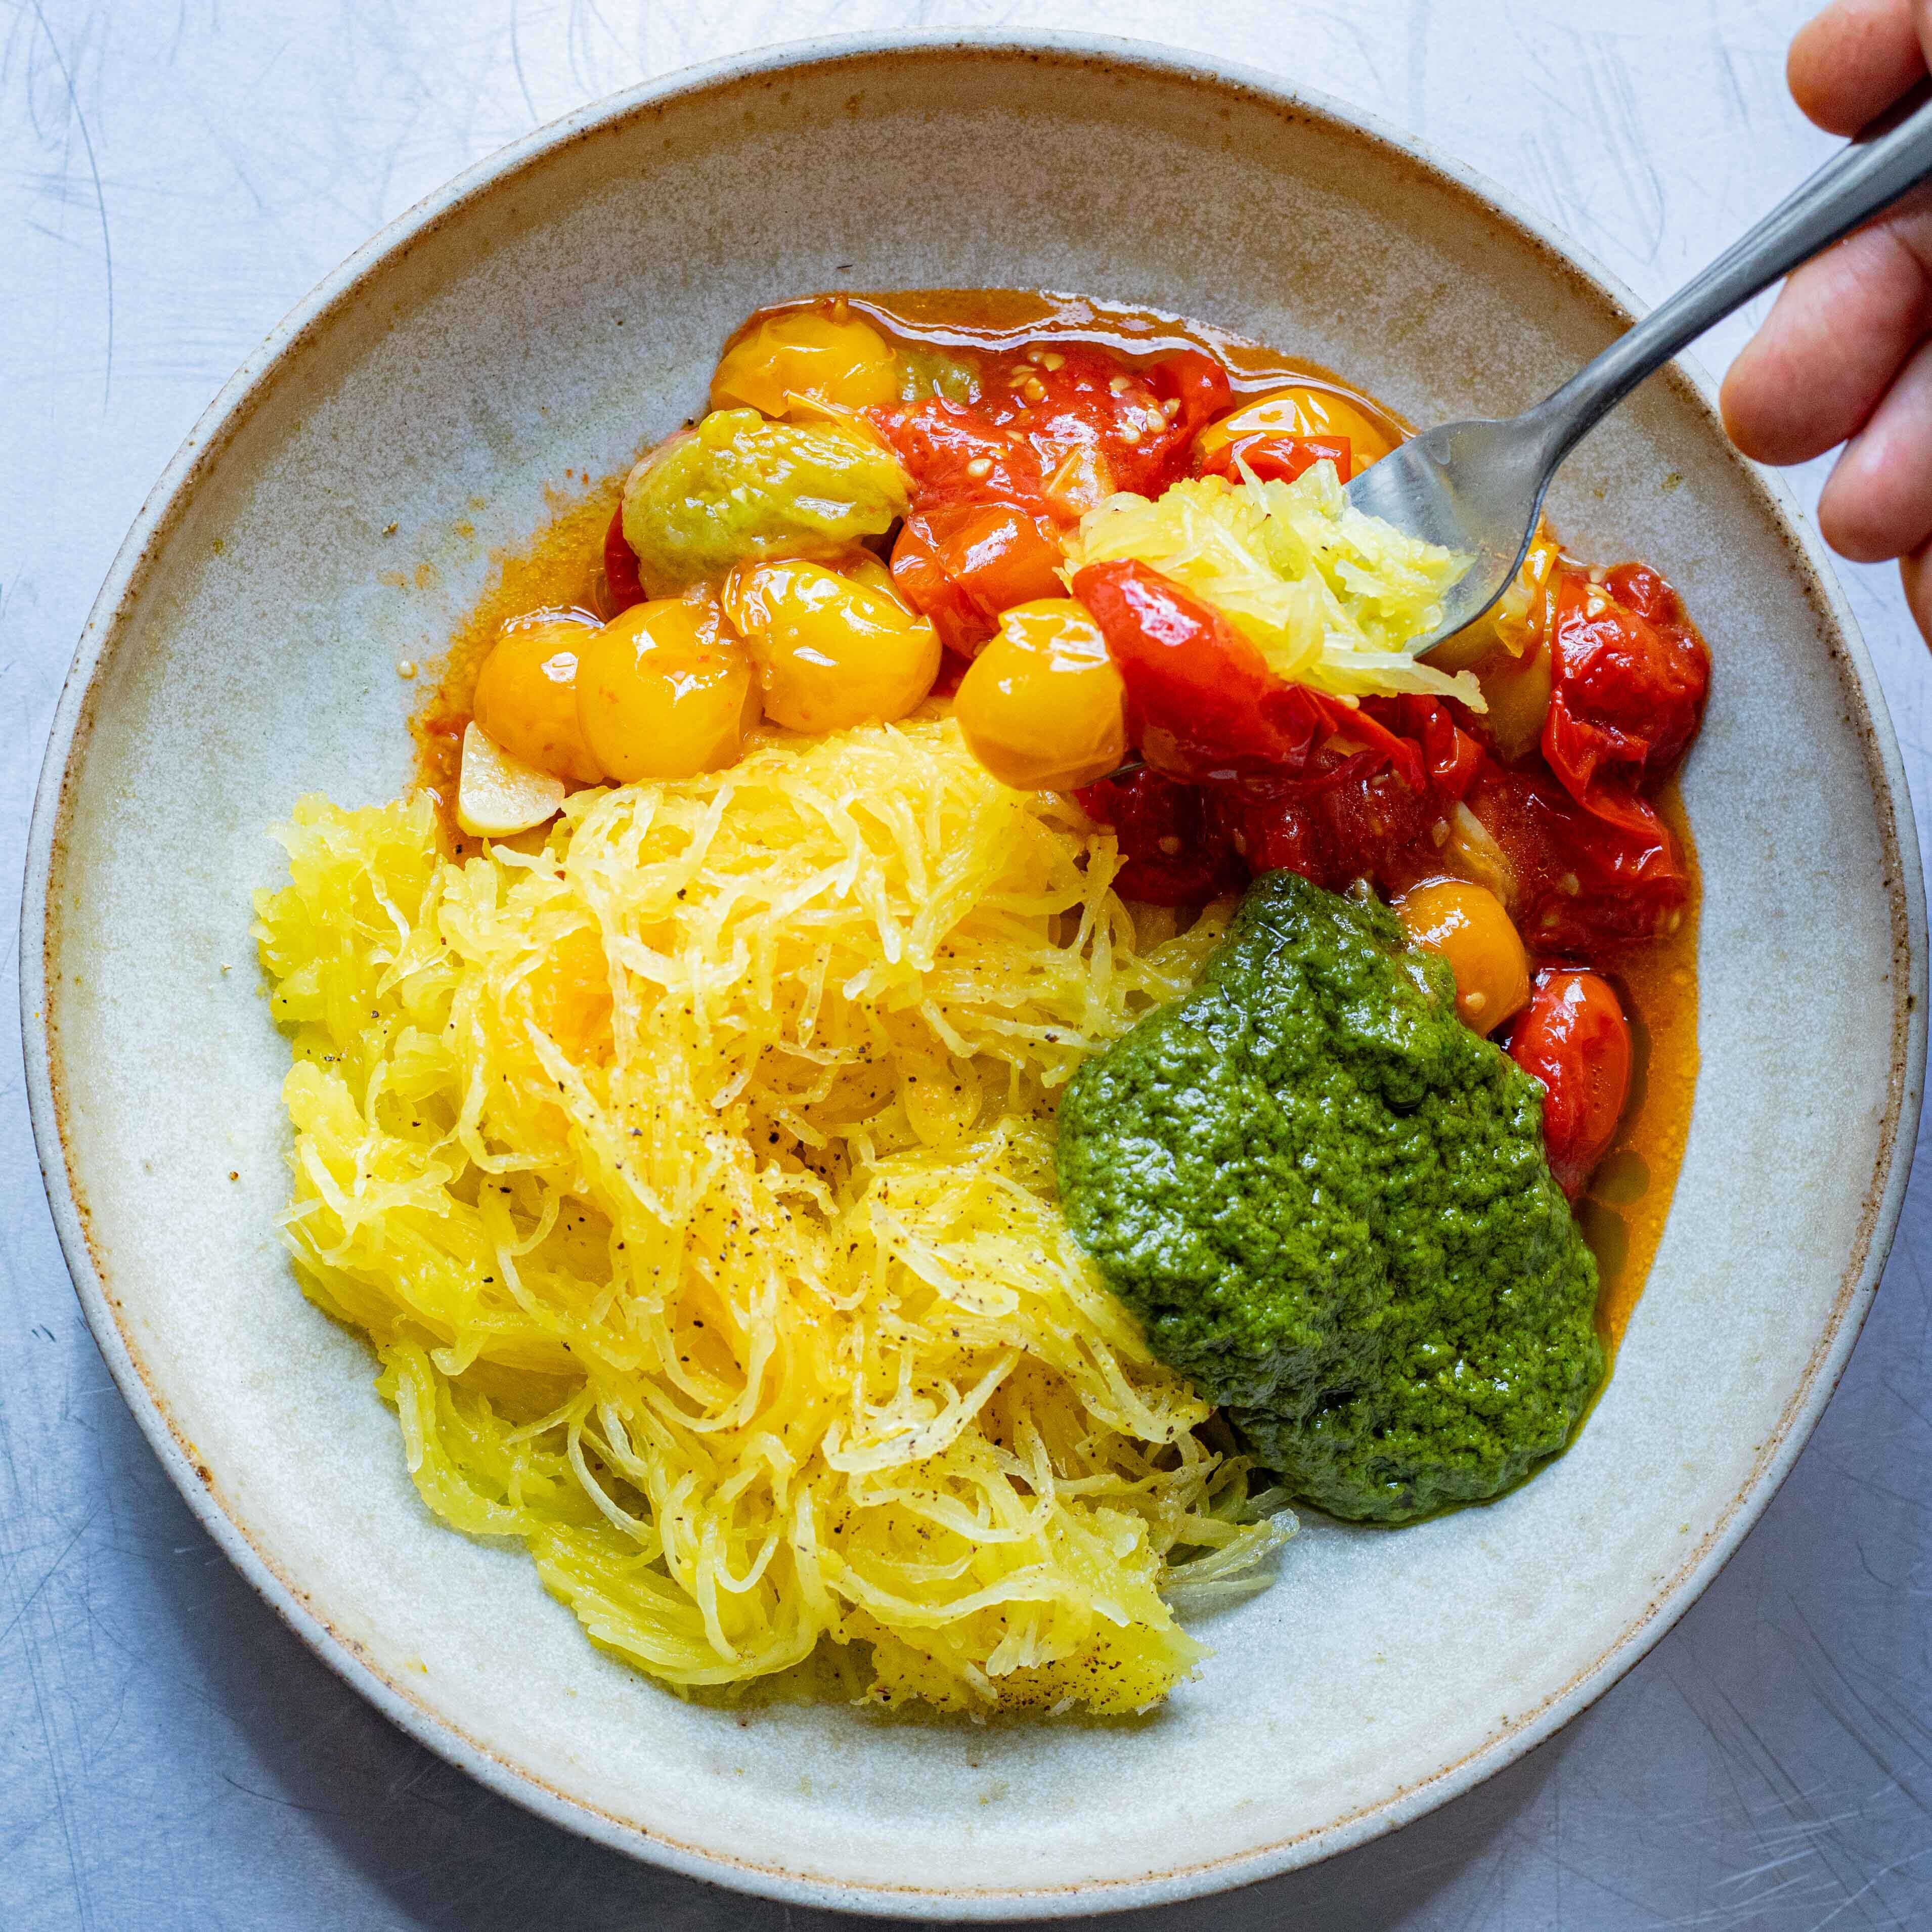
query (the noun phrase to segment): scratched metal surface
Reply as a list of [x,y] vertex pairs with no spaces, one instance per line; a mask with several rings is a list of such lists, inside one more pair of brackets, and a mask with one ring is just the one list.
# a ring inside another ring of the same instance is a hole
[[[1807,0],[1337,0],[912,4],[903,0],[750,0],[695,8],[636,0],[0,0],[0,878],[17,879],[30,800],[56,692],[94,591],[148,486],[218,386],[295,299],[368,234],[461,166],[586,98],[693,61],[818,32],[1019,21],[1164,38],[1246,61],[1365,106],[1503,181],[1654,299],[1827,152],[1784,97],[1781,51]],[[740,1899],[584,1844],[487,1794],[386,1725],[303,1649],[228,1568],[161,1476],[104,1370],[73,1298],[40,1194],[10,1022],[0,1036],[0,1928],[26,1928],[677,1927],[756,1928],[857,1923]],[[1844,1384],[1796,1472],[1742,1552],[1676,1631],[1594,1709],[1526,1762],[1394,1838],[1245,1894],[1153,1916],[1162,1928],[1758,1927],[1783,1932],[1932,1924],[1932,1172],[1915,1185],[1886,1285]],[[1846,569],[1844,577],[1886,682],[1923,819],[1929,783],[1927,663],[1888,571]],[[1744,339],[1740,321],[1702,346],[1714,368]],[[13,1011],[11,904],[0,1004]]]

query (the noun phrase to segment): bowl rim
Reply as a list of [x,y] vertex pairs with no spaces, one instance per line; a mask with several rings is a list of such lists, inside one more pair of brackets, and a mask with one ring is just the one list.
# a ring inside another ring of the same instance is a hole
[[[1837,634],[1865,712],[1852,722],[1862,738],[1893,897],[1894,989],[1890,1095],[1857,1236],[1832,1308],[1796,1389],[1742,1484],[1709,1532],[1599,1657],[1478,1750],[1378,1802],[1270,1845],[1164,1871],[1063,1886],[956,1888],[831,1880],[749,1862],[664,1838],[567,1795],[467,1735],[387,1676],[255,1546],[152,1383],[123,1330],[64,1146],[49,992],[50,901],[59,874],[78,762],[94,722],[100,677],[195,493],[292,360],[396,256],[554,153],[655,109],[802,68],[854,66],[907,56],[919,60],[1045,58],[1230,94],[1380,144],[1513,227],[1627,322],[1643,307],[1594,257],[1493,182],[1377,116],[1242,64],[1137,39],[1074,32],[991,28],[814,36],[686,68],[586,104],[476,162],[381,229],[298,303],[217,393],[144,500],[85,622],[51,726],[31,821],[22,891],[19,983],[28,1104],[36,1149],[61,1247],[86,1319],[116,1384],[164,1468],[202,1526],[256,1592],[322,1661],[411,1737],[502,1796],[580,1835],[680,1873],[793,1904],[863,1912],[959,1920],[1056,1917],[1167,1904],[1258,1881],[1371,1840],[1460,1795],[1545,1742],[1628,1671],[1687,1611],[1727,1562],[1787,1476],[1841,1376],[1882,1276],[1901,1209],[1922,1100],[1927,1036],[1925,896],[1909,789],[1882,687],[1831,565],[1786,484],[1740,456],[1734,459],[1805,572],[1821,616]],[[1700,367],[1679,358],[1665,377],[1715,421],[1716,386]]]

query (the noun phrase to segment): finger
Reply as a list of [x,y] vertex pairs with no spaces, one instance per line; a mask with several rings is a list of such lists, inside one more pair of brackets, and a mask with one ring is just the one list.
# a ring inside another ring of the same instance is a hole
[[1900,567],[1901,580],[1908,606],[1922,636],[1932,645],[1932,545],[1924,545],[1900,559]]
[[1820,527],[1833,549],[1856,562],[1875,562],[1910,554],[1932,538],[1932,342],[1916,350],[1865,426],[1849,444],[1828,478],[1819,501]]
[[1781,465],[1810,459],[1855,434],[1863,425],[1921,338],[1932,330],[1932,196],[1922,191],[1793,274],[1781,291],[1770,315],[1726,373],[1720,395],[1726,428],[1741,450],[1758,460]]
[[1927,68],[1912,0],[1838,0],[1799,29],[1788,50],[1786,76],[1793,99],[1810,120],[1829,131],[1849,136],[1868,124],[1924,75]]

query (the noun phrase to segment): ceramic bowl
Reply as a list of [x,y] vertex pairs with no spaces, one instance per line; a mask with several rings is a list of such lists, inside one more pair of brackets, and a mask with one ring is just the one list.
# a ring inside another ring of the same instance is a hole
[[731,1714],[685,1704],[595,1650],[521,1554],[450,1532],[418,1503],[364,1347],[300,1297],[272,1231],[286,1186],[279,1039],[251,960],[249,893],[278,871],[263,828],[310,789],[354,803],[393,796],[409,771],[399,660],[430,652],[572,471],[605,473],[698,408],[721,337],[759,303],[826,286],[1045,285],[1198,314],[1350,373],[1415,421],[1501,412],[1541,394],[1628,322],[1628,298],[1498,191],[1337,105],[1153,50],[1065,40],[818,45],[670,80],[586,110],[476,169],[384,232],[304,304],[225,389],[144,506],[90,620],[55,726],[27,878],[23,1000],[35,1124],[62,1240],[100,1347],[164,1462],[226,1552],[322,1657],[407,1730],[506,1796],[636,1856],[782,1898],[939,1918],[1082,1912],[1199,1894],[1315,1859],[1415,1816],[1520,1755],[1598,1695],[1684,1610],[1760,1513],[1824,1405],[1874,1287],[1900,1203],[1924,1052],[1924,940],[1918,867],[1901,769],[1872,671],[1829,574],[1782,494],[1730,452],[1701,378],[1682,369],[1648,384],[1568,466],[1552,508],[1585,554],[1652,560],[1682,588],[1715,648],[1710,716],[1683,786],[1704,866],[1700,1085],[1676,1207],[1613,1382],[1573,1451],[1502,1502],[1394,1533],[1311,1525],[1267,1594],[1204,1628],[1216,1654],[1159,1714],[1129,1724],[908,1725],[830,1706]]

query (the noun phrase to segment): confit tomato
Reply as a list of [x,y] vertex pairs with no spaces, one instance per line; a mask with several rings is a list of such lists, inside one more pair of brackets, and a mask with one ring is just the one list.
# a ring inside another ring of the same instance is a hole
[[1396,893],[1440,867],[1430,831],[1442,820],[1443,806],[1430,790],[1412,786],[1378,752],[1366,750],[1345,755],[1324,751],[1304,778],[1258,776],[1223,782],[1213,788],[1217,813],[1229,828],[1232,842],[1252,872],[1289,869],[1334,892],[1366,877],[1385,894]]
[[1234,844],[1255,871],[1289,868],[1334,891],[1366,876],[1385,893],[1397,892],[1438,872],[1448,815],[1468,789],[1484,760],[1480,748],[1437,700],[1413,694],[1366,700],[1355,710],[1330,706],[1330,734],[1299,777],[1264,774],[1243,777],[1219,788],[1220,810],[1232,828]]
[[615,511],[605,535],[602,562],[611,616],[646,600],[638,572],[637,557],[623,532],[622,504]]
[[1144,766],[1120,778],[1103,778],[1078,790],[1074,795],[1090,816],[1114,829],[1125,862],[1113,882],[1121,896],[1145,903],[1172,906],[1196,905],[1245,884],[1249,871],[1233,847],[1228,827],[1202,789],[1178,782]]
[[893,449],[913,482],[913,502],[892,554],[894,580],[904,596],[934,622],[948,649],[968,658],[993,634],[1000,612],[1013,604],[1060,595],[1059,532],[1119,488],[1157,495],[1185,470],[1190,442],[1202,424],[1227,404],[1231,392],[1225,370],[1208,355],[1180,352],[1138,369],[1092,345],[1071,343],[1055,348],[1040,345],[986,363],[980,399],[970,406],[940,397],[870,410],[868,418]]
[[911,481],[915,510],[942,502],[970,501],[1018,505],[1043,515],[1048,513],[1039,454],[1024,437],[1006,429],[983,410],[937,396],[915,403],[875,408],[866,413],[892,450]]
[[1546,958],[1592,956],[1600,948],[1650,940],[1669,932],[1690,897],[1690,878],[1678,844],[1651,803],[1627,784],[1599,781],[1589,810],[1578,803],[1556,776],[1536,765],[1509,770],[1486,759],[1467,795],[1471,810],[1501,846],[1516,880],[1514,915],[1532,952]]
[[1665,580],[1645,566],[1630,563],[1612,572],[1600,586],[1573,569],[1562,573],[1550,635],[1552,689],[1540,739],[1544,759],[1579,804],[1594,812],[1600,793],[1608,792],[1613,816],[1624,816],[1615,800],[1618,788],[1652,790],[1671,774],[1698,731],[1708,688],[1710,664],[1708,650]]
[[1118,560],[1089,566],[1075,575],[1072,590],[1097,621],[1126,688],[1127,733],[1148,763],[1170,777],[1196,780],[1219,773],[1278,768],[1298,773],[1332,728],[1330,708],[1316,694],[1276,677],[1258,650],[1221,614],[1162,574],[1136,560]]
[[1507,1051],[1545,1090],[1544,1123],[1546,1156],[1552,1173],[1572,1201],[1582,1192],[1615,1136],[1629,1092],[1632,1058],[1630,1032],[1616,993],[1606,980],[1591,971],[1546,968],[1537,974],[1529,1005],[1510,1031]]
[[996,632],[1000,614],[1014,605],[1061,596],[1061,551],[1046,520],[1012,503],[951,500],[913,512],[905,518],[892,553],[891,570],[895,586],[913,607],[931,620],[946,650],[969,661]]
[[1244,466],[1259,481],[1292,482],[1322,460],[1334,463],[1339,480],[1346,484],[1352,477],[1352,452],[1350,439],[1345,436],[1317,437],[1262,431],[1242,436],[1212,451],[1199,464],[1199,475],[1217,475],[1239,483]]

